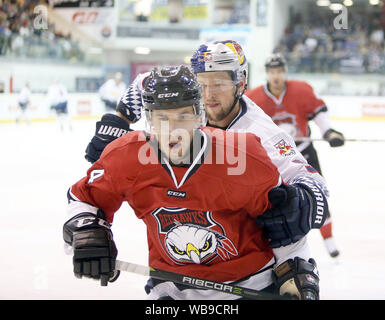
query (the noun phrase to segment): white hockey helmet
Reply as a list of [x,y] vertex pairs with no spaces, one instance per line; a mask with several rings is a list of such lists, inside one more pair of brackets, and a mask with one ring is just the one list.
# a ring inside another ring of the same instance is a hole
[[201,45],[195,52],[191,60],[191,66],[195,74],[204,72],[227,71],[231,73],[234,83],[238,85],[245,76],[245,88],[247,84],[248,68],[247,61],[242,48],[236,41],[228,40],[223,41],[216,41],[205,45]]

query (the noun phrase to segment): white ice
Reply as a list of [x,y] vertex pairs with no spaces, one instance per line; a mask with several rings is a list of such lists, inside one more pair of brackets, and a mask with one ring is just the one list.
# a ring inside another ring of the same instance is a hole
[[[84,176],[89,164],[84,158],[84,150],[94,132],[95,121],[73,121],[73,131],[60,132],[57,123],[5,124],[0,125],[0,166],[1,170],[0,187],[0,273],[2,277],[0,288],[0,299],[146,299],[144,288],[146,277],[125,273],[116,282],[102,288],[97,281],[74,278],[72,271],[72,257],[63,253],[62,226],[66,218],[66,193],[69,186]],[[331,192],[330,204],[333,221],[333,233],[341,254],[337,261],[328,256],[319,231],[312,231],[308,237],[314,257],[317,261],[321,277],[321,299],[385,299],[385,203],[385,173],[384,169],[385,143],[371,142],[347,142],[344,147],[332,149],[324,142],[316,142],[323,172]],[[115,240],[119,251],[118,259],[147,265],[147,247],[145,225],[137,219],[128,205],[123,205],[115,217],[113,228]],[[385,122],[334,121],[335,128],[341,131],[349,138],[364,138],[385,139]],[[312,130],[317,138],[317,128]]]

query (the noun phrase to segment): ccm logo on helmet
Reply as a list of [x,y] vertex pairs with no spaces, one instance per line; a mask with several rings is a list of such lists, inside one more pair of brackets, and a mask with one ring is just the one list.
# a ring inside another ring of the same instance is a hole
[[174,92],[176,93],[164,93],[158,94],[158,98],[164,98],[177,97],[179,94],[179,92]]

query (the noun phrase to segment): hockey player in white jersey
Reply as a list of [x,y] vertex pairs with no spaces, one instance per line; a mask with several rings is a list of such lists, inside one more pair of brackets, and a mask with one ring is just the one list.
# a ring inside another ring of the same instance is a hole
[[20,92],[18,96],[18,100],[19,110],[18,114],[16,118],[16,123],[20,123],[21,118],[24,118],[25,122],[29,125],[30,121],[28,113],[28,109],[30,104],[31,92],[29,83],[27,82],[24,87],[20,90]]
[[[306,235],[311,228],[321,228],[326,218],[324,214],[329,209],[316,206],[318,211],[311,214],[310,202],[304,199],[320,199],[328,196],[327,186],[322,176],[311,167],[296,148],[294,140],[276,125],[259,107],[243,94],[247,87],[248,66],[245,56],[241,47],[236,41],[217,41],[207,45],[201,45],[190,60],[192,68],[202,86],[203,98],[208,119],[208,125],[235,131],[243,130],[253,133],[260,138],[262,144],[286,183],[285,187],[279,188],[269,195],[276,208],[265,213],[257,222],[265,227],[266,236],[270,239],[270,246],[274,248],[284,246],[297,241]],[[293,216],[293,208],[297,205],[296,200],[302,202],[298,207],[304,205],[297,217]],[[310,223],[304,221],[310,218]],[[296,221],[293,225],[290,221]]]
[[117,72],[113,79],[108,80],[100,87],[98,92],[101,99],[104,103],[106,111],[115,111],[117,104],[122,96],[126,90],[126,84],[122,80],[123,76],[121,72]]
[[47,100],[51,110],[55,110],[57,117],[59,126],[61,131],[64,131],[65,127],[72,131],[72,126],[70,117],[68,109],[68,92],[66,87],[55,78],[52,83],[48,88],[47,93]]

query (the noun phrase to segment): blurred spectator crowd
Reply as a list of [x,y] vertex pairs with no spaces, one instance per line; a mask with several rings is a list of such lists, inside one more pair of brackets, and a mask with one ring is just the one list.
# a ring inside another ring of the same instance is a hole
[[384,15],[379,12],[362,14],[362,12],[353,13],[349,12],[347,29],[339,29],[335,28],[335,21],[336,15],[330,10],[322,10],[318,9],[310,13],[305,19],[299,14],[295,15],[290,24],[286,29],[284,35],[279,44],[275,49],[275,52],[281,52],[287,58],[290,72],[306,72],[327,73],[331,72],[344,73],[384,73],[385,67],[384,35],[385,25]]
[[47,5],[48,0],[0,0],[0,56],[23,58],[38,58],[61,59],[68,61],[79,62],[84,61],[84,55],[79,47],[79,43],[71,40],[71,34],[64,35],[55,30],[55,26],[46,21],[45,28],[41,18],[36,24],[38,13],[33,11],[39,4]]

